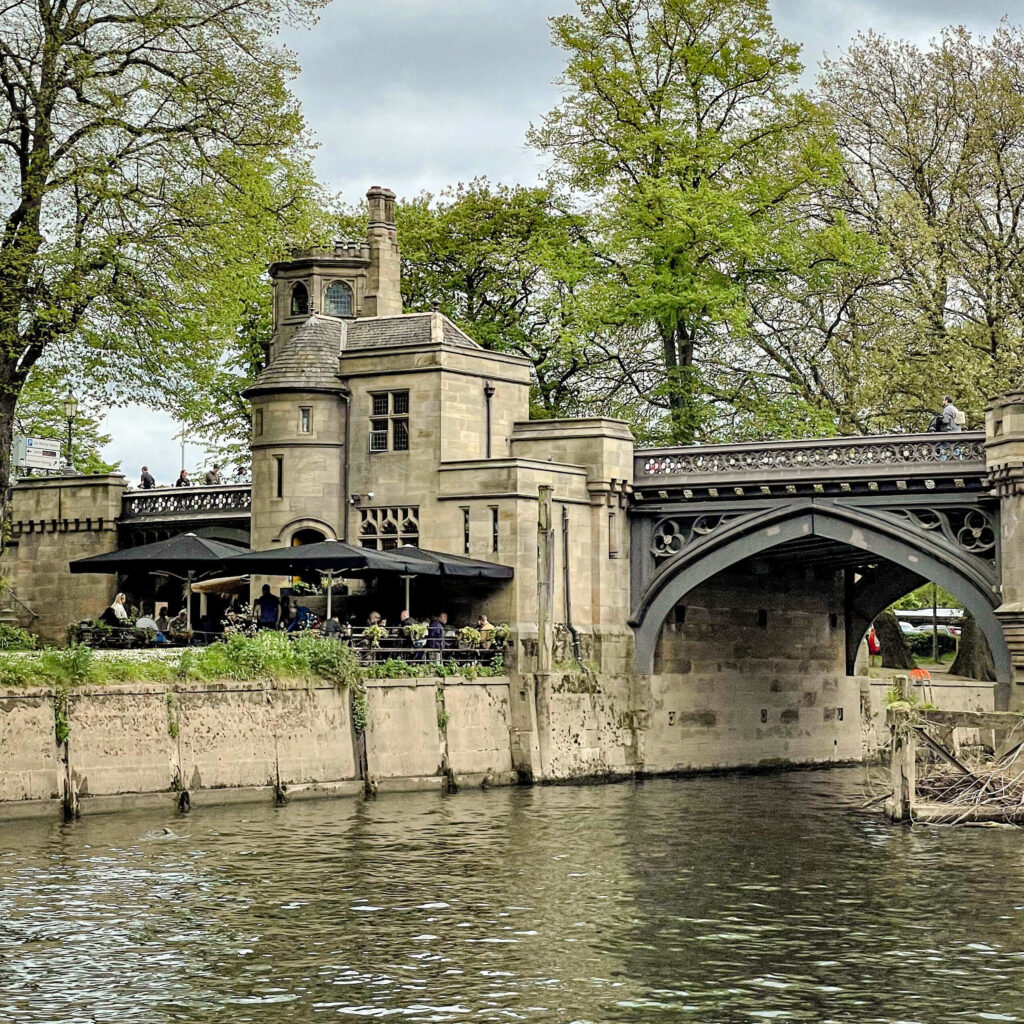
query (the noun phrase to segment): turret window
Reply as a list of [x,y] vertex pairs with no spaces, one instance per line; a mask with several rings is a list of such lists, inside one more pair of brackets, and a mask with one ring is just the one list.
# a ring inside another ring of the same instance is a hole
[[312,429],[312,407],[299,407],[299,432],[306,434],[311,433]]
[[409,451],[409,391],[393,391],[372,394],[369,445],[370,452],[401,451]]
[[326,315],[338,317],[350,317],[352,313],[352,294],[348,286],[340,282],[335,282],[328,287],[325,293],[324,310]]
[[294,285],[291,292],[290,309],[290,315],[295,316],[308,314],[309,308],[309,303],[308,292],[304,284],[300,282]]

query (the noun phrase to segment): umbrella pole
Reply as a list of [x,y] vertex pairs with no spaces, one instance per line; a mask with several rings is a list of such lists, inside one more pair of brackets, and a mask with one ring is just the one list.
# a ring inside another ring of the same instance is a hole
[[186,600],[186,625],[187,631],[191,633],[192,629],[191,618],[191,602],[192,590],[193,570],[189,569],[187,575]]
[[332,608],[333,573],[333,569],[329,569],[327,577],[328,581],[326,609],[326,616],[328,620],[331,618]]

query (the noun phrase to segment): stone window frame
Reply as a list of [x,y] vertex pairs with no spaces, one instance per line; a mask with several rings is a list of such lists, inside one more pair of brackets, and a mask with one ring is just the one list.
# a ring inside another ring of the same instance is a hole
[[[308,316],[310,307],[309,291],[306,285],[303,281],[296,281],[291,286],[289,291],[288,306],[288,317],[295,317]],[[304,308],[297,308],[296,298],[299,288],[305,297]]]
[[258,408],[253,411],[253,433],[255,437],[260,437],[263,435],[264,425],[264,417],[263,410]]
[[304,406],[299,406],[299,412],[298,433],[303,434],[313,434],[313,410],[312,406],[306,405]]
[[384,452],[406,452],[410,450],[409,412],[410,402],[408,389],[391,390],[370,392],[370,427],[368,441],[368,449],[371,454],[378,454]]
[[[355,302],[354,290],[348,281],[341,279],[334,279],[324,285],[321,305],[324,315],[342,318],[350,318],[354,316]],[[329,306],[330,301],[328,297],[330,291],[336,287],[341,288],[348,299],[348,312],[332,312]]]
[[380,550],[393,550],[403,545],[419,546],[419,506],[409,506],[372,506],[359,508],[359,542],[362,547]]

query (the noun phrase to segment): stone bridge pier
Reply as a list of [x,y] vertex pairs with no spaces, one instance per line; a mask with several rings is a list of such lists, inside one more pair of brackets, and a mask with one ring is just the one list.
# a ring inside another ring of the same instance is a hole
[[[991,402],[985,432],[807,440],[638,451],[635,459],[631,516],[631,612],[637,677],[651,679],[647,764],[682,767],[702,744],[730,750],[732,764],[827,760],[851,754],[865,684],[855,677],[858,652],[872,620],[893,601],[930,580],[954,594],[975,617],[992,651],[997,680],[992,703],[998,708],[1024,706],[1024,392],[1014,392]],[[667,735],[659,749],[658,728]]]

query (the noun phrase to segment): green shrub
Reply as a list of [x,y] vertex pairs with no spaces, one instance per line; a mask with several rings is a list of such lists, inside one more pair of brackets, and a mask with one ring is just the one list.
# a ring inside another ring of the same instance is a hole
[[348,647],[332,639],[306,634],[291,638],[282,631],[264,630],[253,636],[238,634],[204,648],[185,651],[179,664],[179,674],[186,678],[209,680],[228,679],[243,681],[278,678],[305,679],[324,679],[338,686],[346,686],[359,679],[359,667],[356,657]]
[[[911,654],[918,658],[930,659],[933,653],[932,636],[931,632],[924,633],[906,634],[905,639]],[[940,633],[938,637],[939,646],[938,648],[940,656],[953,652],[956,648],[956,638]]]
[[0,622],[0,650],[33,650],[36,645],[36,638],[25,629]]

